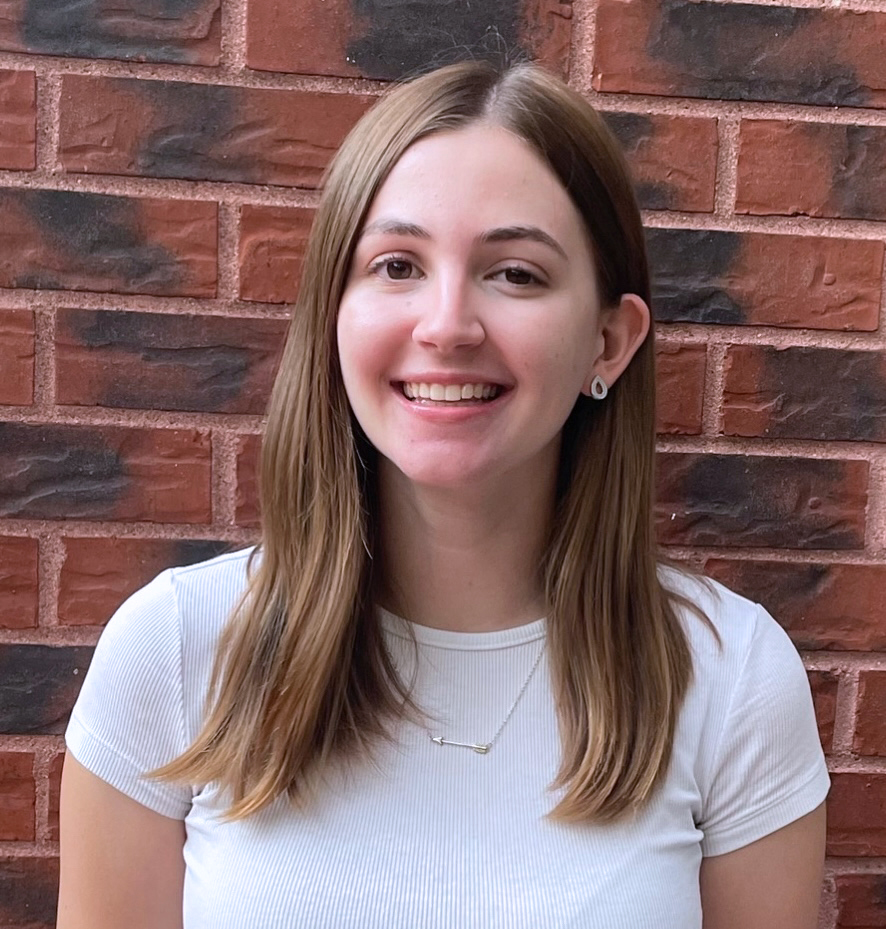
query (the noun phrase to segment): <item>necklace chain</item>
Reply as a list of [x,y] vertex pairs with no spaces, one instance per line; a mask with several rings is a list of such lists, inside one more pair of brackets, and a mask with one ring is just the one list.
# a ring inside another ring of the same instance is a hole
[[491,739],[485,743],[473,743],[461,742],[447,739],[442,736],[433,736],[428,732],[430,740],[441,747],[445,745],[468,748],[479,754],[487,754],[494,745],[512,716],[518,704],[525,693],[540,663],[545,650],[545,643],[543,642],[534,663],[502,722]]

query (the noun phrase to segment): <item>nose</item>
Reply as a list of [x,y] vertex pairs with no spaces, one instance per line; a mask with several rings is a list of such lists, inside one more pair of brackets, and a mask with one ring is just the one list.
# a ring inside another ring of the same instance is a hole
[[413,333],[413,339],[420,344],[443,353],[478,346],[485,338],[485,331],[478,313],[478,294],[474,292],[469,279],[459,274],[441,274],[425,292]]

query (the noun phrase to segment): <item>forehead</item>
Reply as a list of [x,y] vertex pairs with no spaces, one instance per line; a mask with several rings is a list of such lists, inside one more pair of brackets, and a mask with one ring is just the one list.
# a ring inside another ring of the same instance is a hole
[[365,224],[390,218],[417,223],[432,232],[459,230],[472,234],[495,226],[536,225],[558,237],[584,237],[584,224],[565,188],[550,168],[527,142],[504,128],[480,125],[458,130],[436,133],[413,144],[396,163],[372,203]]

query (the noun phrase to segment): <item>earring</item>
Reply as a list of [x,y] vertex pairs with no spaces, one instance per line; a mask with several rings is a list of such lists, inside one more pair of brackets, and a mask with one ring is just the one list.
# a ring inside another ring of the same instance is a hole
[[608,394],[608,387],[601,377],[599,375],[595,375],[590,386],[590,395],[597,401],[605,399]]

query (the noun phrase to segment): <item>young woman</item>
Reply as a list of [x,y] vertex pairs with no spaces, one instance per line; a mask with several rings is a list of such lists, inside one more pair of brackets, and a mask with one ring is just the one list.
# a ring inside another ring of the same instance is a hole
[[503,72],[473,62],[442,69],[392,91],[351,133],[329,171],[269,415],[262,462],[263,531],[259,549],[164,573],[123,605],[104,633],[70,725],[62,795],[62,866],[59,929],[416,929],[643,929],[814,929],[821,876],[826,775],[803,667],[784,633],[757,604],[657,562],[651,520],[654,427],[653,350],[643,229],[622,158],[598,116],[578,95],[531,65]]

